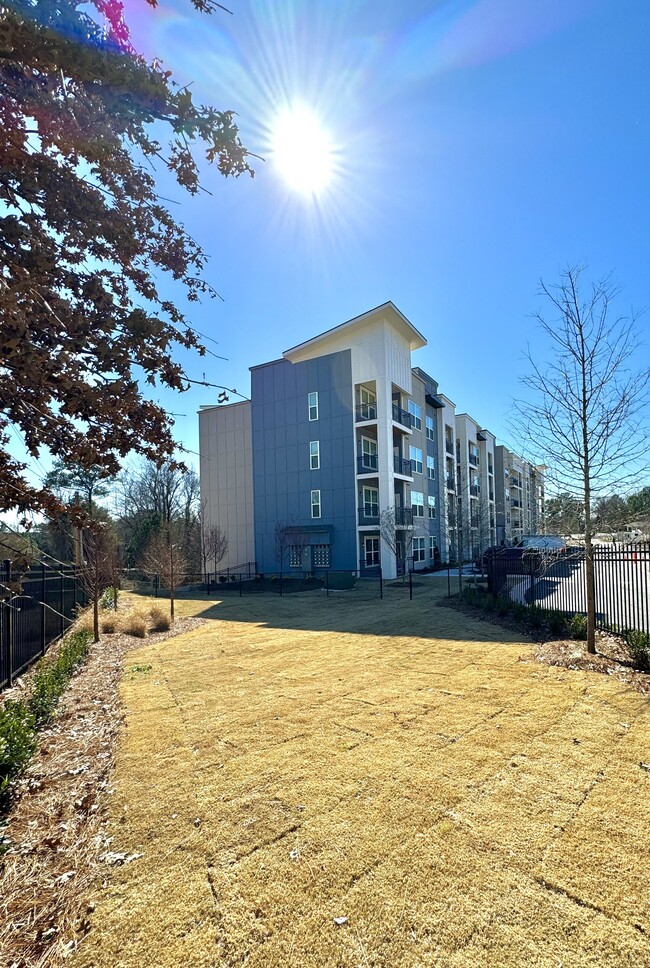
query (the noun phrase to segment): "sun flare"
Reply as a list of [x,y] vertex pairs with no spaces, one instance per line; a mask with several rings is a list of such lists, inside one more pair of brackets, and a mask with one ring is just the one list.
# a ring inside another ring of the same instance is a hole
[[278,171],[290,189],[305,195],[318,195],[330,182],[333,172],[333,148],[328,135],[315,115],[305,107],[294,106],[278,116],[273,132],[272,159]]

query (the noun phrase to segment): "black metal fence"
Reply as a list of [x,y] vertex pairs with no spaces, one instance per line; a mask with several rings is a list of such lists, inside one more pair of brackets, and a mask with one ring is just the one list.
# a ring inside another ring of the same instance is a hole
[[7,686],[36,659],[45,654],[48,645],[65,633],[75,619],[78,608],[87,603],[80,569],[72,565],[50,566],[42,564],[31,567],[26,573],[13,568],[10,561],[4,561],[0,567],[0,688]]
[[[579,613],[587,615],[586,582],[586,557],[584,548],[570,548],[564,553],[521,552],[517,549],[505,549],[491,552],[485,559],[489,591],[495,596],[502,595],[526,605],[534,605],[570,614]],[[595,585],[595,611],[596,627],[604,630],[617,631],[625,629],[637,629],[650,635],[650,543],[641,544],[596,546],[593,550]]]

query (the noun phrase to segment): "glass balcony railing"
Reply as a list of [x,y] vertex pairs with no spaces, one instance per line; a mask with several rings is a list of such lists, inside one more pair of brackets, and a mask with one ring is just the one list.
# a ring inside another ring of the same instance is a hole
[[401,409],[397,404],[392,404],[392,420],[410,429],[412,428],[412,417],[410,413]]
[[378,526],[380,521],[380,514],[378,505],[374,504],[364,504],[359,508],[358,515],[359,525],[374,526]]
[[407,460],[398,456],[394,456],[394,472],[404,476],[412,476],[412,464],[410,460]]
[[377,473],[378,469],[378,456],[375,454],[363,454],[358,457],[358,473],[360,474]]
[[377,407],[376,403],[368,404],[361,404],[356,406],[356,422],[377,420]]

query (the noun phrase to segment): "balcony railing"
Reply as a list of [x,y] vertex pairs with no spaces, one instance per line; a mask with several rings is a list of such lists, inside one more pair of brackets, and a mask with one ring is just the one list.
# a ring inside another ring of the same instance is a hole
[[358,457],[358,473],[360,474],[377,473],[378,467],[378,455],[364,454]]
[[398,456],[394,456],[394,472],[404,476],[412,476],[412,464],[410,460],[407,460]]
[[413,523],[413,509],[401,507],[395,509],[394,513],[395,517],[395,525],[398,527],[410,527]]
[[446,479],[446,483],[447,489],[451,490],[455,490],[455,486],[454,477],[453,475],[447,475]]
[[366,504],[359,508],[358,517],[359,525],[372,526],[378,526],[380,519],[379,506],[374,504]]
[[510,504],[511,508],[519,508],[522,506],[522,502],[517,499],[513,498],[510,499]]
[[445,447],[446,453],[447,453],[453,456],[454,454],[454,448],[453,441],[447,440],[445,442]]
[[478,466],[479,464],[479,459],[478,455],[470,454],[469,455],[469,463],[473,465],[474,466]]
[[398,405],[394,404],[392,406],[392,420],[410,429],[412,428],[412,417],[410,413],[401,409]]
[[375,420],[377,419],[377,408],[376,404],[361,404],[356,407],[356,422]]
[[456,526],[456,515],[455,511],[448,511],[448,524],[451,528]]
[[470,494],[472,496],[478,496],[480,493],[480,485],[475,484],[471,484],[469,488]]

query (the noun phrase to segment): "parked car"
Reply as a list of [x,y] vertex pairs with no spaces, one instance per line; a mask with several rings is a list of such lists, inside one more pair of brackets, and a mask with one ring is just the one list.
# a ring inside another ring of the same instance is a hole
[[478,555],[475,561],[475,567],[483,573],[487,570],[487,561],[495,557],[512,561],[519,561],[524,558],[535,557],[541,562],[541,556],[565,555],[567,549],[566,542],[563,538],[553,535],[527,535],[511,546],[490,546]]
[[555,551],[561,554],[566,554],[566,541],[561,537],[553,535],[528,535],[521,538],[514,546],[523,550],[540,551],[538,552],[551,551]]

